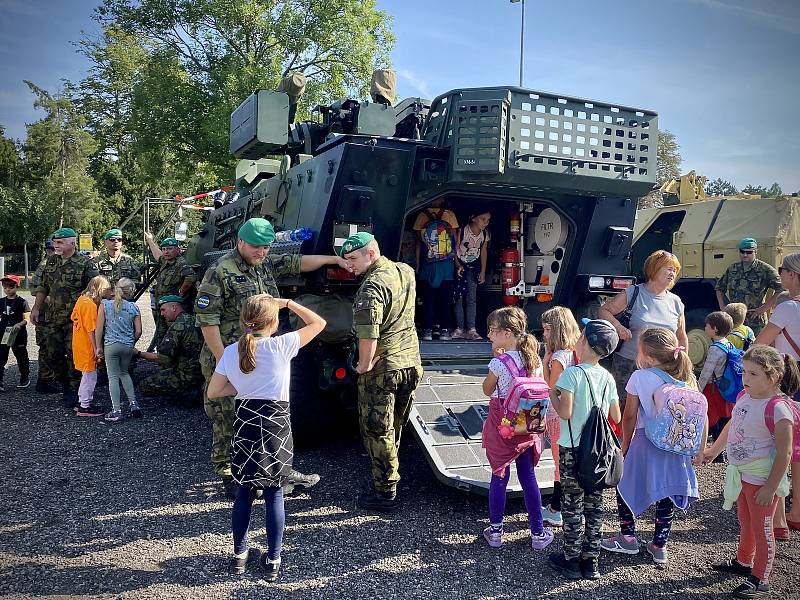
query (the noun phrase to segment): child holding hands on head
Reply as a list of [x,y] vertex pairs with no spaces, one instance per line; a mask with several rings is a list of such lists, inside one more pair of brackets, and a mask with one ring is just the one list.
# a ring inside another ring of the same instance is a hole
[[[572,313],[568,308],[557,306],[544,312],[541,317],[544,343],[546,348],[543,362],[544,378],[552,390],[565,369],[578,363],[575,347],[580,336],[580,329]],[[547,410],[546,433],[549,441],[555,468],[554,475],[554,487],[549,506],[543,508],[543,518],[546,523],[559,527],[563,525],[563,519],[561,513],[561,504],[562,492],[559,467],[559,449],[560,423],[558,415],[551,403]]]
[[712,461],[726,447],[728,459],[724,492],[724,507],[727,511],[736,503],[740,532],[739,544],[735,558],[713,566],[714,570],[747,577],[745,581],[733,591],[732,596],[739,598],[754,598],[764,596],[769,592],[768,580],[774,566],[775,550],[773,518],[778,500],[789,494],[789,486],[786,474],[796,442],[792,439],[798,409],[792,407],[790,398],[800,386],[800,373],[794,359],[789,356],[782,356],[773,348],[762,345],[754,345],[743,356],[743,377],[744,389],[734,406],[731,419],[712,446],[704,452],[704,462]]
[[483,382],[483,392],[490,397],[489,416],[484,423],[482,440],[492,472],[489,491],[489,506],[490,526],[484,530],[483,535],[489,545],[496,548],[502,545],[504,511],[511,463],[515,462],[528,514],[533,549],[542,550],[553,541],[553,533],[543,527],[541,495],[534,469],[541,453],[541,436],[534,433],[524,433],[506,438],[500,434],[499,428],[505,415],[504,403],[510,390],[515,373],[503,361],[513,360],[517,370],[527,374],[541,376],[542,368],[538,353],[538,343],[535,337],[527,331],[527,316],[519,307],[504,307],[491,313],[487,319],[488,335],[495,357],[489,362],[489,371]]
[[[233,508],[232,521],[234,552],[228,567],[229,574],[242,575],[250,557],[248,537],[252,507],[258,490],[262,491],[265,505],[268,551],[262,554],[260,560],[266,581],[276,581],[279,575],[285,516],[282,487],[291,471],[293,462],[293,443],[289,411],[290,362],[300,349],[316,337],[326,326],[326,321],[314,312],[291,300],[277,299],[265,294],[248,297],[242,304],[240,320],[243,333],[238,342],[225,348],[208,386],[207,396],[213,398],[235,395],[235,404],[231,456],[231,470],[233,478],[240,486]],[[300,330],[273,337],[278,327],[278,313],[281,308],[288,308],[306,324]]]

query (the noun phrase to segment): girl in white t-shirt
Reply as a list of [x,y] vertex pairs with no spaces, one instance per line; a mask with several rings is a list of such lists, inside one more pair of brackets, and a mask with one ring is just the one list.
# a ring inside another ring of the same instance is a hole
[[[740,538],[736,557],[714,566],[717,571],[747,576],[746,581],[733,591],[734,597],[749,598],[765,595],[769,591],[768,582],[775,555],[775,538],[773,528],[773,517],[779,500],[788,494],[789,486],[786,476],[793,448],[794,413],[784,392],[794,392],[800,385],[800,374],[795,360],[789,356],[782,357],[774,348],[762,345],[754,345],[743,356],[743,377],[744,391],[735,404],[731,419],[716,441],[704,454],[704,462],[712,460],[726,447],[728,462],[724,493],[724,508],[730,509],[735,501],[740,525]],[[766,410],[772,405],[773,431],[767,423]]]
[[[469,215],[469,223],[463,227],[459,240],[456,258],[455,314],[456,320],[456,328],[453,333],[453,339],[482,340],[481,336],[476,331],[477,286],[485,282],[490,234],[487,228],[491,218],[491,214],[488,210]],[[466,312],[463,306],[466,302]]]
[[[552,389],[560,376],[567,367],[577,364],[575,347],[580,336],[580,329],[572,313],[568,308],[557,306],[544,312],[540,318],[543,329],[543,337],[546,350],[543,362],[544,378]],[[562,492],[560,480],[558,439],[560,435],[560,418],[551,405],[548,406],[546,418],[546,435],[549,441],[555,468],[554,475],[554,489],[548,506],[544,506],[542,512],[544,522],[557,527],[562,526],[561,504]]]
[[[258,490],[262,491],[265,505],[268,551],[260,556],[265,580],[275,581],[279,575],[281,550],[285,521],[282,487],[292,468],[293,444],[289,413],[290,362],[300,349],[325,329],[326,321],[312,311],[290,300],[275,299],[265,293],[247,298],[243,303],[240,318],[243,333],[238,342],[225,348],[207,390],[208,398],[215,398],[236,395],[231,454],[232,477],[241,485],[233,506],[232,522],[234,554],[229,563],[229,573],[239,575],[245,571],[249,556],[248,535],[252,506]],[[306,323],[300,330],[272,338],[278,327],[278,313],[281,308],[288,308]]]

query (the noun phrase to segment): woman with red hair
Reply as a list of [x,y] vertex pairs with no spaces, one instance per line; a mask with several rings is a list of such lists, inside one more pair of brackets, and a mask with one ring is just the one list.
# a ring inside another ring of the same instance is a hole
[[[630,376],[637,367],[636,362],[639,334],[647,328],[658,327],[674,332],[678,339],[679,347],[686,349],[688,345],[685,327],[684,304],[678,296],[670,291],[676,282],[681,268],[680,263],[675,255],[661,249],[651,254],[644,263],[645,282],[625,289],[606,302],[598,311],[598,318],[608,320],[615,328],[623,344],[612,356],[612,374],[616,382],[621,405],[623,409],[627,396],[626,385]],[[627,307],[630,313],[630,326],[624,326],[618,319]]]

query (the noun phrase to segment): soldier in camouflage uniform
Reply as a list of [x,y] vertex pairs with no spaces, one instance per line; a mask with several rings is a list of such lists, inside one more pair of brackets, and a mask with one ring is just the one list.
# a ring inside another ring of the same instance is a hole
[[[344,265],[344,260],[334,256],[288,254],[275,256],[268,254],[275,235],[271,224],[263,218],[252,218],[239,229],[237,247],[218,259],[206,272],[198,290],[195,306],[196,321],[201,328],[205,344],[201,352],[200,361],[207,386],[225,346],[235,343],[242,334],[239,318],[243,300],[257,294],[266,293],[278,298],[279,294],[275,279],[317,269],[328,264]],[[227,495],[234,498],[238,487],[231,477],[230,464],[230,451],[234,410],[234,397],[210,398],[204,392],[204,405],[206,413],[212,421],[212,446],[211,461],[215,471],[222,479]],[[319,475],[304,475],[293,470],[289,478],[290,486],[310,487],[319,480]]]
[[[47,319],[47,307],[50,298],[45,298],[40,310],[38,322],[35,326],[35,339],[39,352],[37,382],[35,388],[36,392],[45,394],[61,392],[61,388],[57,384],[54,371],[50,363],[44,359],[45,355],[43,348],[50,333],[50,328]],[[41,260],[35,271],[32,283],[33,291],[41,285],[45,264],[50,257],[55,256],[55,248],[52,240],[47,239],[44,245],[46,256]]]
[[[153,257],[157,261],[159,269],[155,279],[155,298],[159,298],[169,295],[177,295],[185,298],[197,280],[194,270],[179,253],[179,243],[175,238],[169,237],[162,240],[158,247],[151,232],[145,232],[145,239]],[[153,312],[156,325],[156,331],[149,346],[151,350],[156,348],[166,332],[168,325],[158,310]]]
[[169,295],[159,298],[160,313],[169,324],[168,328],[160,344],[158,353],[138,352],[137,355],[146,360],[157,363],[163,368],[159,371],[140,382],[140,391],[143,396],[178,399],[187,404],[200,397],[204,380],[199,361],[203,341],[195,322],[194,316],[184,311],[181,296]]
[[764,300],[769,289],[776,293],[782,292],[782,288],[779,275],[776,269],[770,265],[757,259],[757,241],[752,238],[744,238],[739,243],[740,262],[732,264],[718,281],[716,285],[716,294],[720,309],[723,310],[727,303],[743,303],[747,305],[748,313],[744,324],[752,328],[756,336],[766,326],[768,303]]
[[63,388],[62,392],[65,404],[72,405],[77,401],[77,388],[81,375],[74,367],[72,357],[72,334],[73,326],[70,316],[77,298],[85,289],[91,279],[100,273],[88,257],[78,254],[76,244],[77,234],[72,228],[61,228],[52,235],[56,255],[47,259],[42,272],[40,284],[34,289],[36,300],[31,312],[31,321],[37,326],[45,300],[49,296],[49,303],[47,308],[48,334],[43,341],[39,362],[47,362],[52,368],[57,379],[61,380]]
[[418,339],[414,323],[416,295],[415,275],[412,268],[402,263],[396,263],[380,255],[379,245],[370,233],[360,232],[348,238],[339,252],[346,260],[350,270],[364,278],[354,300],[354,328],[358,343],[358,407],[361,436],[371,461],[373,489],[360,495],[357,502],[361,508],[388,512],[397,508],[396,492],[399,479],[399,451],[401,431],[408,418],[417,386],[422,376]]
[[123,277],[133,280],[137,285],[141,283],[141,273],[139,265],[134,261],[132,257],[122,252],[122,230],[114,228],[105,233],[103,237],[105,248],[100,254],[91,260],[98,267],[100,274],[105,276],[111,282],[112,288]]

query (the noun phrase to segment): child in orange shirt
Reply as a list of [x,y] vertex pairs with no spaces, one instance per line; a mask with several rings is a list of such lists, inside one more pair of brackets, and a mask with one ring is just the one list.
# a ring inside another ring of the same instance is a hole
[[93,395],[97,380],[97,357],[94,335],[97,320],[98,306],[103,298],[110,298],[112,289],[109,281],[104,276],[97,276],[91,279],[86,289],[78,299],[71,314],[71,319],[73,323],[72,342],[73,361],[76,369],[81,371],[82,375],[78,392],[79,406],[75,407],[76,415],[80,417],[95,417],[103,415],[103,409],[92,403]]

